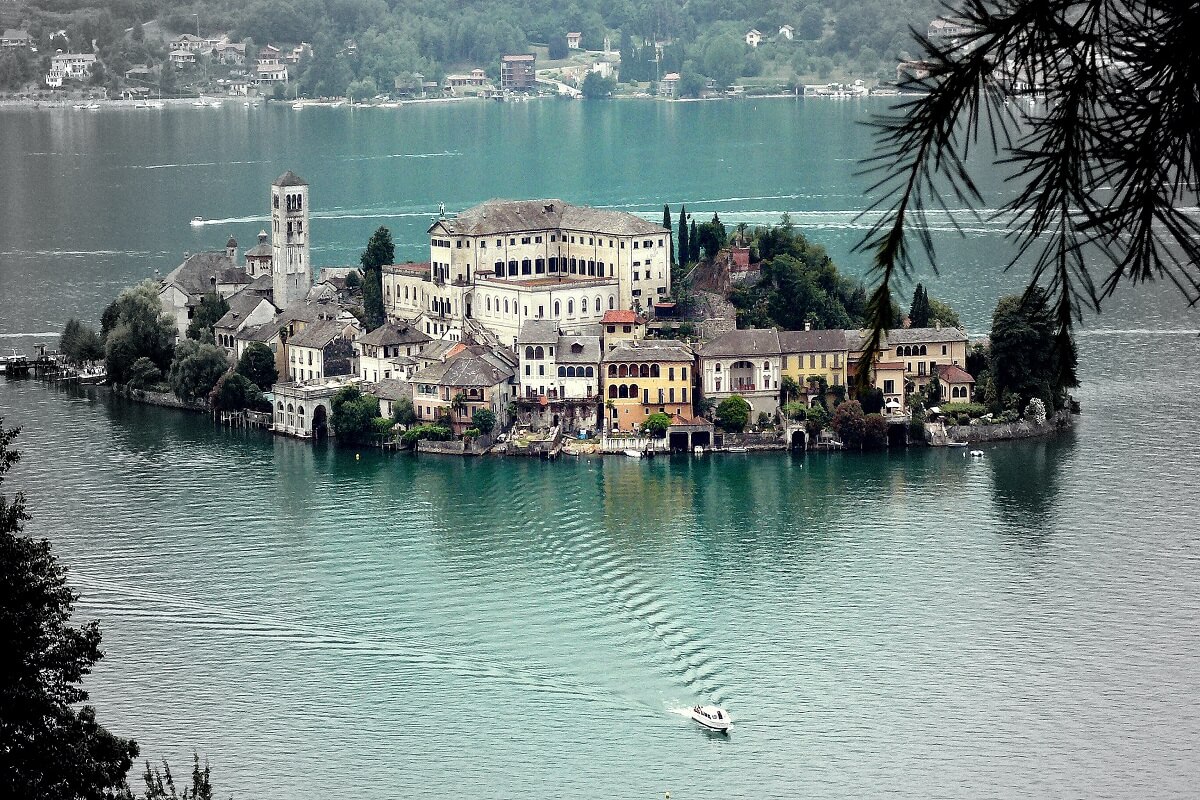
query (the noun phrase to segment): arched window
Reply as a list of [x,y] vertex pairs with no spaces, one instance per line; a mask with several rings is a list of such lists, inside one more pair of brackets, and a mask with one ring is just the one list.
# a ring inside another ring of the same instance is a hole
[[619,398],[625,399],[629,399],[629,389],[627,385],[621,384],[619,388]]
[[588,273],[586,273],[590,276],[596,276],[596,262],[593,260],[588,260]]
[[537,346],[534,354],[534,358],[540,360],[545,358],[544,352],[545,353],[543,346]]
[[294,408],[293,404],[289,403],[286,410],[290,414],[294,413]]
[[525,359],[529,360],[534,358],[534,351],[532,346],[526,346],[525,351]]
[[566,377],[572,377],[570,378],[576,377],[575,372],[575,367],[571,366],[566,368]]
[[618,387],[614,384],[609,385],[609,399],[617,399],[619,395],[618,394]]
[[485,302],[486,310],[490,312],[491,310],[491,300],[490,296],[489,296],[485,298]]
[[516,276],[518,273],[518,262],[515,260],[510,260],[508,263],[508,272],[509,276]]
[[570,271],[572,274],[576,274],[578,270],[577,269],[577,259],[572,257],[570,260]]
[[535,261],[535,272],[538,274],[545,274],[545,259],[541,258],[537,258]]
[[657,363],[650,366],[650,373],[649,377],[656,378],[660,377],[660,367]]
[[615,310],[615,296],[610,294],[609,299],[609,310]]
[[648,364],[642,364],[640,368],[640,377],[649,378],[650,376],[650,369]]
[[559,301],[554,301],[554,316],[557,318],[561,316],[561,307]]
[[561,377],[565,377],[566,375],[566,368],[562,366],[558,366],[558,376]]
[[285,407],[282,401],[279,401],[277,407],[279,411],[283,411]]
[[549,272],[553,273],[558,271],[558,261],[557,257],[551,256],[548,260]]
[[594,376],[594,372],[593,367],[589,366],[585,368],[585,376],[590,378]]
[[305,413],[304,407],[301,405],[297,407],[297,413],[300,415],[304,415]]
[[628,366],[622,363],[619,367],[619,372],[618,377],[624,378],[628,376]]
[[632,399],[637,399],[639,396],[639,388],[637,384],[631,384],[629,388],[629,397]]
[[567,316],[574,316],[574,303],[573,299],[568,299],[567,306]]
[[509,306],[507,298],[506,297],[503,301],[504,314],[505,313],[506,315],[509,311]]
[[[611,363],[608,368],[608,377],[617,377],[618,375],[617,365]],[[279,407],[282,408],[282,405]]]
[[925,345],[921,345],[920,348],[920,355],[924,356],[927,355],[927,348]]
[[597,314],[603,309],[602,303],[602,299],[598,294],[595,298],[595,309]]
[[585,297],[581,299],[581,306],[580,308],[581,314],[587,314],[588,310],[588,299]]

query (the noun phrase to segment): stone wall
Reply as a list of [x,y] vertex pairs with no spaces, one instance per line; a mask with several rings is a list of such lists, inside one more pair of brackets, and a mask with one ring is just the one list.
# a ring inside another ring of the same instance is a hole
[[721,443],[717,447],[743,447],[754,450],[773,450],[784,449],[788,448],[788,443],[782,431],[773,431],[754,433],[732,433],[722,432],[718,430],[715,434],[715,438]]
[[457,455],[481,455],[491,448],[494,439],[489,435],[484,435],[467,442],[461,439],[448,441],[418,440],[416,449],[418,453],[431,453]]
[[1047,418],[1046,422],[1040,425],[1030,421],[1022,420],[1012,423],[986,425],[946,426],[946,435],[953,440],[963,442],[987,442],[1052,436],[1072,426],[1075,419],[1070,412],[1064,409]]

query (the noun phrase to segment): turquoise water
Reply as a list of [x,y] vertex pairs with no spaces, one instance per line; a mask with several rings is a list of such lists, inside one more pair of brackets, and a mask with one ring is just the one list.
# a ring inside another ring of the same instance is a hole
[[[1080,338],[1083,416],[1074,433],[1054,441],[989,446],[982,461],[951,452],[541,462],[380,456],[219,429],[200,418],[27,383],[0,383],[0,416],[22,426],[27,457],[10,482],[28,492],[34,534],[51,537],[82,595],[77,617],[101,620],[107,656],[87,682],[102,718],[117,732],[138,738],[146,756],[184,764],[194,748],[212,759],[219,796],[324,797],[676,797],[1187,797],[1193,793],[1200,726],[1197,542],[1197,320],[1163,287],[1089,321]],[[266,182],[290,166],[313,183],[315,255],[326,265],[351,262],[374,226],[391,225],[402,257],[420,258],[423,228],[441,200],[453,211],[492,196],[549,195],[660,216],[664,200],[730,221],[771,221],[786,209],[853,274],[861,192],[853,161],[867,145],[860,104],[779,101],[735,104],[565,103],[408,108],[394,112],[315,109],[1,112],[0,346],[28,346],[75,314],[94,320],[117,287],[176,265],[183,250],[219,247],[231,232],[247,245],[262,224]],[[938,233],[945,262],[933,293],[954,303],[974,330],[984,330],[996,297],[1023,277],[1000,274],[1003,222],[982,222],[961,242]],[[708,735],[672,710],[711,700],[727,706],[736,720],[729,740]],[[192,229],[192,215],[224,221]]]

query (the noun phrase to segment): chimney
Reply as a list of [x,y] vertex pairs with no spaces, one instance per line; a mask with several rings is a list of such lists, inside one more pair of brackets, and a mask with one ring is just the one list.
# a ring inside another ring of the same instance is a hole
[[935,320],[935,329],[939,331],[941,330],[941,323],[940,318],[939,320]]
[[804,329],[806,331],[811,331],[812,327],[812,324],[810,320],[806,320],[805,322]]

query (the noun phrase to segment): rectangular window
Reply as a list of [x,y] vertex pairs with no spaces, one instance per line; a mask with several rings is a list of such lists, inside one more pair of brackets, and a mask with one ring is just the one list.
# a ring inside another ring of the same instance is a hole
[[525,372],[526,376],[530,376],[531,374],[531,366],[527,364],[525,366]]
[[496,242],[496,246],[498,247],[502,247],[503,243],[502,239],[497,239]]
[[589,245],[593,245],[594,243],[594,237],[589,237],[588,242]]
[[815,369],[815,354],[810,354],[809,361],[809,369]]
[[885,394],[894,394],[895,384],[894,380],[885,380],[883,390]]
[[509,242],[510,245],[515,245],[516,241],[515,237],[510,237]]
[[670,367],[668,371],[669,373],[669,380],[674,380],[675,378],[675,369],[674,367]]
[[687,371],[687,367],[683,367],[681,371],[681,379],[685,381],[688,379]]
[[633,249],[638,249],[639,247],[639,243],[638,241],[634,241],[633,244]]
[[521,238],[521,243],[524,245],[531,244],[530,237],[526,236]]
[[625,241],[622,240],[620,243],[620,249],[625,249]]
[[947,345],[943,345],[942,348],[942,355],[947,355]]
[[535,239],[535,243],[542,243],[544,237],[540,236],[536,236]]
[[556,234],[552,233],[550,236],[550,242],[554,242],[558,239],[557,238]]
[[827,367],[827,355],[822,353],[820,357],[821,365],[823,369]]
[[674,403],[675,401],[675,388],[671,387],[669,390],[669,401],[667,402]]
[[545,366],[540,364],[539,365],[539,376],[544,376],[545,374]]
[[688,392],[687,388],[682,388],[682,394],[681,401],[685,403],[689,401],[687,396]]

